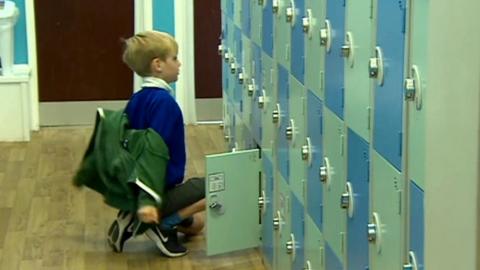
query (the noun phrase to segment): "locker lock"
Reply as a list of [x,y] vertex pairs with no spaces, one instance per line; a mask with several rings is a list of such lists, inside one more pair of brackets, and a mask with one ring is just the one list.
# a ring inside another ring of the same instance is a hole
[[287,254],[291,255],[292,257],[292,262],[295,258],[295,256],[296,244],[294,234],[290,234],[290,239],[286,244],[286,250]]
[[290,0],[290,6],[286,8],[286,12],[285,10],[286,16],[286,21],[292,25],[295,23],[295,5],[294,0]]
[[354,66],[353,65],[354,53],[354,49],[353,36],[351,32],[347,32],[345,36],[345,44],[343,45],[341,49],[341,53],[342,57],[346,58],[349,63],[350,67]]
[[405,79],[405,99],[409,101],[414,101],[415,103],[416,109],[419,110],[422,108],[422,93],[421,80],[418,68],[416,65],[412,65],[411,70],[411,77]]
[[247,88],[247,92],[248,96],[252,97],[256,89],[255,79],[253,78],[252,77],[250,84],[248,84]]
[[312,265],[311,267],[311,262],[308,260],[307,260],[304,268],[302,269],[305,270],[313,270]]
[[272,0],[272,9],[273,13],[278,13],[279,7],[279,0]]
[[330,166],[328,157],[324,157],[324,163],[322,167],[320,167],[320,181],[325,184],[329,184],[330,179]]
[[384,76],[383,55],[381,48],[377,46],[375,50],[375,52],[376,56],[374,58],[370,58],[369,63],[369,76],[370,78],[374,78],[378,81],[378,85],[383,85]]
[[235,74],[237,70],[237,68],[238,68],[236,63],[233,61],[230,65],[231,74]]
[[312,19],[312,11],[311,9],[307,9],[306,14],[306,16],[302,18],[302,25],[304,33],[306,33],[309,39],[313,38],[312,37],[311,29]]
[[410,251],[409,254],[409,263],[404,265],[403,268],[403,270],[418,270],[418,266],[415,254],[413,251]]
[[347,182],[345,187],[346,191],[341,195],[340,204],[340,205],[342,209],[346,209],[349,217],[353,217],[354,203],[353,191],[352,186],[350,182]]
[[223,44],[219,44],[218,47],[218,53],[221,57],[224,53],[225,47]]
[[277,103],[276,105],[276,109],[273,110],[272,115],[272,122],[275,124],[277,124],[277,127],[280,127],[280,115],[281,111],[280,108],[280,104]]
[[367,225],[367,238],[369,242],[376,245],[377,249],[377,253],[380,253],[381,249],[381,236],[380,225],[381,227],[380,219],[378,214],[379,213],[373,212],[372,217],[372,222]]
[[281,230],[281,225],[282,221],[281,219],[281,215],[280,211],[277,211],[276,216],[275,218],[274,216],[273,222],[273,226],[274,230],[278,231]]
[[326,52],[329,52],[331,47],[331,27],[330,22],[329,20],[325,20],[325,26],[320,31],[320,45],[324,46],[326,50]]
[[262,194],[259,198],[258,201],[258,205],[260,210],[263,216],[266,212],[266,204],[268,203],[265,191],[263,190],[262,189]]
[[307,137],[306,140],[306,144],[302,146],[302,160],[307,161],[308,165],[311,165],[312,157],[312,150],[311,141],[309,137]]
[[224,55],[224,59],[226,63],[230,63],[232,57],[229,51],[227,50],[225,50]]
[[262,90],[262,96],[261,94],[258,98],[258,107],[259,109],[263,109],[266,101],[266,94],[265,90]]
[[243,84],[244,82],[245,76],[242,68],[240,68],[239,71],[238,76],[238,80],[239,84]]
[[286,129],[285,135],[286,135],[287,140],[292,141],[294,140],[295,132],[295,124],[293,119],[290,119],[290,124]]
[[224,138],[226,142],[229,142],[231,138],[231,136],[227,135],[225,135]]
[[216,194],[212,194],[210,197],[210,202],[208,206],[211,210],[216,212],[217,214],[222,215],[226,212],[225,211],[224,207],[220,202],[218,197]]

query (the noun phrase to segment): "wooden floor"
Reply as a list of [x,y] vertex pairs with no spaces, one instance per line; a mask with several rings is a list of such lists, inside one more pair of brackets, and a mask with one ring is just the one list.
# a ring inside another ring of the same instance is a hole
[[[32,140],[27,143],[0,143],[0,270],[31,269],[39,270],[62,269],[74,270],[109,269],[123,270],[178,269],[234,269],[239,270],[264,269],[261,258],[257,250],[251,250],[212,257],[207,257],[205,253],[205,238],[201,235],[190,239],[185,244],[190,250],[189,254],[181,258],[171,259],[162,256],[151,241],[142,236],[127,242],[124,253],[118,254],[111,252],[105,241],[106,231],[117,211],[105,205],[99,195],[90,190],[78,190],[71,185],[71,179],[83,154],[92,129],[83,127],[73,128],[46,128],[32,134]],[[223,136],[220,128],[216,125],[187,126],[188,154],[189,160],[187,168],[189,177],[204,175],[204,154],[224,152]]]

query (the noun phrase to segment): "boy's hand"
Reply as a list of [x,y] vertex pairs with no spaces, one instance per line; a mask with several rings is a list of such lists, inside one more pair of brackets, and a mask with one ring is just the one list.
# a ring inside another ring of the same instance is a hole
[[141,221],[145,223],[153,223],[158,224],[159,222],[159,213],[157,208],[153,206],[147,205],[148,206],[143,206],[138,209],[137,212],[138,217],[140,220]]

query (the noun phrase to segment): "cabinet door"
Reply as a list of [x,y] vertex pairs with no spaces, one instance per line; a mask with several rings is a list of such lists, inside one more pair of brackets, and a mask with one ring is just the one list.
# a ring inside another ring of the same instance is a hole
[[258,149],[249,150],[206,156],[206,187],[207,208],[206,212],[207,220],[207,228],[206,232],[207,246],[207,255],[213,255],[255,247],[259,246],[259,235],[260,231],[258,201],[259,193],[259,175],[261,163]]

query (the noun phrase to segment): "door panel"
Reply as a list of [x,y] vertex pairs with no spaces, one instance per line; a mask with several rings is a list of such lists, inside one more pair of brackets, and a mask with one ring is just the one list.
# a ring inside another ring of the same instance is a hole
[[207,240],[207,255],[213,255],[238,250],[255,247],[259,245],[259,233],[260,227],[258,219],[258,199],[260,163],[258,149],[213,155],[206,156],[206,171],[207,179],[206,183],[207,209]]

